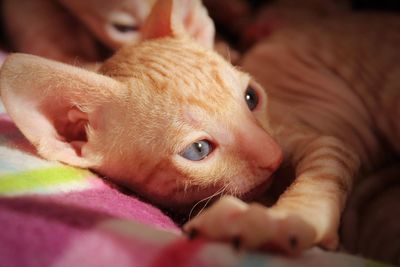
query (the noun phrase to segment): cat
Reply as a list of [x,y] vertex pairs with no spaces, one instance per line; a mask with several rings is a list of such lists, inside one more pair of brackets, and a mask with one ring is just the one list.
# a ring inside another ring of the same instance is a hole
[[[179,19],[180,0],[162,0],[156,2],[142,30],[142,42],[124,47],[102,65],[97,73],[30,55],[16,54],[9,56],[0,71],[0,93],[7,111],[21,131],[44,158],[92,170],[104,175],[161,205],[184,210],[204,199],[220,197],[214,204],[184,226],[184,230],[192,236],[196,233],[213,240],[231,241],[245,248],[277,248],[289,254],[297,254],[317,244],[333,250],[338,244],[337,230],[341,213],[358,170],[371,171],[383,156],[378,134],[387,137],[398,154],[399,126],[395,123],[399,113],[396,74],[396,35],[384,35],[399,27],[396,18],[368,17],[369,29],[353,35],[359,28],[336,26],[336,20],[285,31],[258,45],[244,57],[242,69],[254,74],[255,79],[186,35]],[[261,196],[277,177],[273,175],[278,168],[285,165],[291,166],[295,173],[294,181],[272,207],[246,203],[239,198],[250,200]],[[375,74],[386,79],[379,92],[366,89],[367,79],[374,76],[363,76]],[[373,58],[374,65],[362,65],[356,58],[357,54]],[[394,53],[375,50],[379,32],[384,46]],[[362,44],[363,50],[355,40],[360,36],[372,42]],[[387,28],[382,32],[376,23],[384,20]],[[334,46],[340,55],[334,56],[328,46]],[[322,24],[327,25],[333,29],[327,35]],[[344,32],[339,39],[332,36]],[[372,50],[374,54],[361,54]],[[359,82],[355,77],[364,77]]]
[[[400,70],[398,48],[400,41],[400,21],[396,15],[341,13],[339,17],[332,16],[290,25],[274,32],[248,52],[242,60],[242,69],[250,73],[267,90],[270,128],[274,130],[273,136],[283,149],[286,161],[290,163],[295,173],[295,181],[281,196],[272,208],[266,209],[257,205],[248,205],[231,198],[221,201],[186,225],[186,231],[195,231],[218,240],[236,237],[245,246],[258,247],[264,245],[265,241],[277,240],[279,247],[285,251],[298,250],[312,240],[327,248],[334,249],[338,244],[337,230],[340,220],[340,216],[357,175],[362,177],[380,167],[389,159],[400,153],[400,108]],[[299,225],[271,224],[271,220],[288,222],[291,215],[296,215],[313,227],[314,232],[307,238],[298,234],[295,239],[290,233],[298,231]],[[281,230],[283,226],[286,236],[284,241]],[[227,224],[233,216],[236,221]]]
[[[183,1],[158,1],[142,30],[143,41],[138,44],[132,44],[124,47],[102,65],[98,73],[31,55],[17,53],[8,57],[2,67],[0,77],[1,96],[6,110],[26,137],[36,146],[39,153],[45,158],[84,168],[90,168],[119,182],[164,205],[190,207],[193,203],[226,186],[225,190],[243,194],[256,185],[263,184],[281,160],[280,149],[271,137],[254,118],[247,105],[242,92],[250,81],[250,77],[236,69],[221,57],[187,36],[179,18]],[[254,138],[262,141],[263,145],[254,142]],[[243,125],[252,131],[243,130]],[[248,180],[239,179],[248,176]]]
[[[72,64],[85,64],[104,60],[113,52],[125,44],[140,41],[140,30],[153,5],[155,0],[84,1],[70,0],[44,0],[39,1],[23,0],[18,1],[4,0],[0,3],[3,21],[3,27],[10,49],[15,52],[29,53]],[[182,18],[185,28],[189,35],[196,36],[197,40],[205,46],[211,48],[213,47],[215,28],[201,2],[187,0],[182,3]]]

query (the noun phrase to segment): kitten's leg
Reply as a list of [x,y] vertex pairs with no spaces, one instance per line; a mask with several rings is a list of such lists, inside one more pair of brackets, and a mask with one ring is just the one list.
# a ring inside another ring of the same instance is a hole
[[313,226],[317,234],[315,242],[327,248],[334,249],[338,244],[338,229],[340,221],[340,216],[345,204],[348,194],[351,189],[354,179],[359,169],[360,162],[359,157],[342,142],[334,137],[328,137],[322,136],[304,145],[298,142],[298,146],[293,148],[293,158],[296,168],[296,178],[292,186],[289,187],[280,198],[273,209],[287,212],[291,214],[296,214]]
[[280,198],[276,205],[271,208],[262,207],[255,204],[248,205],[238,200],[222,199],[208,210],[197,217],[185,226],[185,230],[190,231],[194,229],[204,236],[214,240],[241,240],[241,246],[252,248],[258,248],[274,246],[289,253],[297,253],[313,245],[318,244],[331,249],[335,248],[337,244],[337,230],[340,219],[340,214],[344,206],[347,194],[351,187],[353,177],[358,169],[359,163],[358,158],[337,139],[330,137],[319,137],[311,141],[306,139],[301,142],[296,142],[296,147],[293,147],[293,158],[296,168],[296,178],[294,182]]

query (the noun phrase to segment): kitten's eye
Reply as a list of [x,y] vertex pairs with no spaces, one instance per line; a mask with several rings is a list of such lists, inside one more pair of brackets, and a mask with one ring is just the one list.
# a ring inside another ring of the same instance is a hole
[[199,161],[207,157],[213,150],[213,148],[210,142],[206,140],[202,140],[195,142],[188,146],[184,151],[180,153],[181,156],[189,160],[194,161]]
[[110,26],[119,33],[122,34],[128,34],[130,33],[139,31],[139,26],[140,24],[135,16],[128,12],[116,10],[109,14],[108,22]]
[[139,29],[139,27],[135,25],[126,25],[117,23],[113,23],[113,27],[117,30],[122,33],[126,33],[138,31]]
[[250,86],[249,85],[245,93],[245,100],[250,110],[254,110],[257,107],[259,100],[258,96],[255,90]]

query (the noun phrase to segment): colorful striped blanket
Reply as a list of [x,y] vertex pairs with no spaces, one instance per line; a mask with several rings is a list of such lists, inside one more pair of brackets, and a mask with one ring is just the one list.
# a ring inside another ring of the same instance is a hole
[[190,241],[185,238],[175,223],[159,209],[120,189],[111,183],[86,170],[77,169],[54,162],[45,161],[36,155],[34,149],[25,139],[5,113],[0,102],[0,267],[27,266],[136,266],[140,267],[197,266],[313,266],[384,266],[377,263],[345,254],[324,252],[316,248],[295,259],[263,254],[252,253],[243,251],[237,252],[227,245],[207,242],[200,239]]

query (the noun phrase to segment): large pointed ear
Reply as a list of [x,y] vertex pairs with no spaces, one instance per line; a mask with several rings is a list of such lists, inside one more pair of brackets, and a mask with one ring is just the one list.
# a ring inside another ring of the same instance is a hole
[[35,146],[40,154],[47,159],[60,161],[78,167],[91,167],[95,164],[88,138],[87,131],[98,128],[101,123],[101,107],[112,100],[117,93],[121,91],[122,84],[111,78],[76,67],[60,63],[31,55],[21,54],[13,54],[7,58],[0,72],[0,93],[7,111],[21,131]]
[[152,39],[166,37],[177,37],[183,35],[189,36],[205,47],[209,48],[213,48],[215,31],[214,23],[209,16],[207,10],[200,0],[158,0],[154,5],[150,14],[146,20],[142,29],[142,39]]

